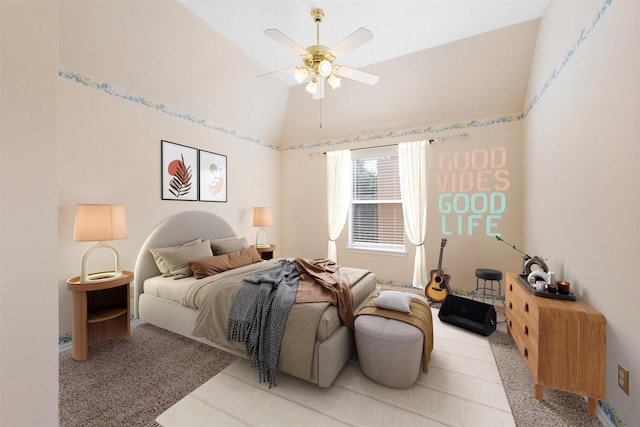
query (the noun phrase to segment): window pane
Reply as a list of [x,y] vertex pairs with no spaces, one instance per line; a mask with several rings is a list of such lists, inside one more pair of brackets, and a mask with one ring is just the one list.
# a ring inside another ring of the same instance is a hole
[[351,213],[351,246],[363,245],[372,248],[376,245],[404,245],[404,229],[401,198],[398,173],[398,160],[397,155],[385,155],[376,157],[353,159],[353,199]]

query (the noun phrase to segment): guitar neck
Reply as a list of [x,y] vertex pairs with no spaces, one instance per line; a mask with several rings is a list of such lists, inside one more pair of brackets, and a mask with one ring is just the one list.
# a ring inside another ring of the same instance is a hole
[[443,253],[444,247],[441,247],[440,251],[439,260],[437,271],[438,275],[441,275],[442,273],[442,265]]

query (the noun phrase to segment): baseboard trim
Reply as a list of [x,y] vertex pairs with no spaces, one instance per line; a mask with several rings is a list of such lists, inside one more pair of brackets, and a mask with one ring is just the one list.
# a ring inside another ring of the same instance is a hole
[[598,403],[598,409],[597,416],[598,420],[602,423],[603,427],[623,427],[626,425],[620,419],[617,414],[614,408],[610,406],[607,402],[600,400]]
[[[66,338],[59,337],[59,354],[72,348],[72,337],[70,332],[62,336]],[[130,319],[130,328],[135,327],[140,325],[144,323],[144,321],[137,319]]]

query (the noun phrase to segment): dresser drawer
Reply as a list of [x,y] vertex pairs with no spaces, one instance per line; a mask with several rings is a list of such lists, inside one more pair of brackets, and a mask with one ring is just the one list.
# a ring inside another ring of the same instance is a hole
[[506,301],[513,301],[513,307],[510,307],[508,302],[506,306],[520,313],[521,318],[531,325],[535,325],[536,329],[539,319],[539,310],[537,298],[538,298],[528,291],[524,286],[529,286],[519,283],[514,283],[510,280],[507,285],[506,296]]
[[529,370],[536,385],[535,395],[538,400],[543,400],[543,387],[551,387],[588,396],[588,410],[594,416],[597,411],[597,400],[605,398],[606,320],[602,314],[581,301],[564,301],[534,296],[516,273],[507,273],[505,292],[505,312],[509,334],[514,340]]

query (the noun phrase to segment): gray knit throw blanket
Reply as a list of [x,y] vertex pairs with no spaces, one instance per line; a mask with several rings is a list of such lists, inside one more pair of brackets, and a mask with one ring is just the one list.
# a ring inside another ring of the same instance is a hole
[[293,263],[287,260],[282,260],[274,267],[244,279],[244,283],[236,295],[232,304],[227,325],[226,336],[230,341],[241,342],[245,343],[248,357],[252,365],[258,372],[260,382],[269,382],[269,388],[275,385],[275,375],[285,324],[292,306],[294,304],[300,275]]

